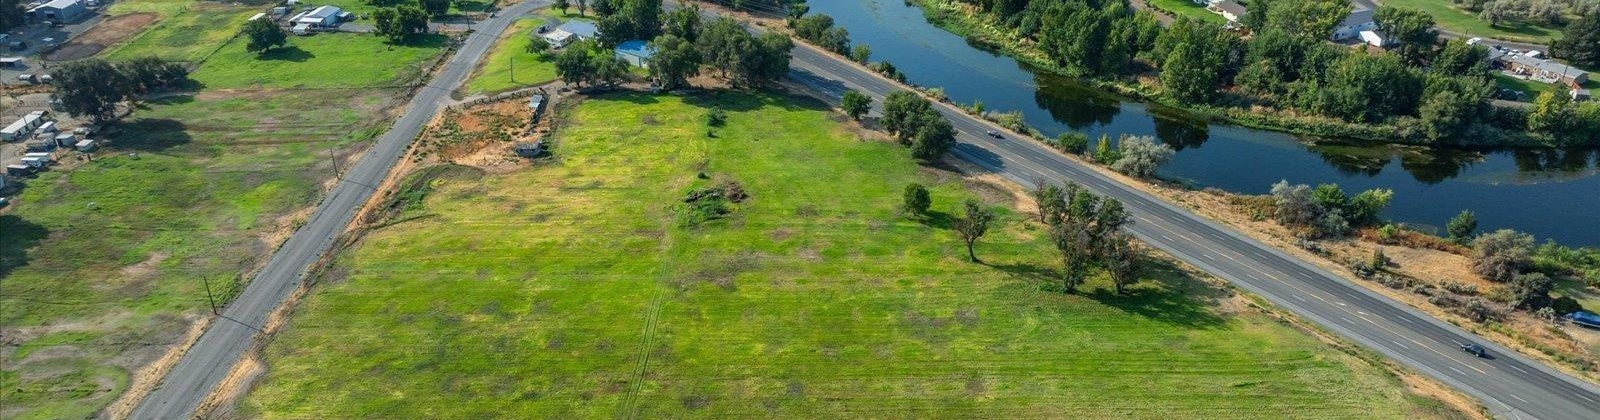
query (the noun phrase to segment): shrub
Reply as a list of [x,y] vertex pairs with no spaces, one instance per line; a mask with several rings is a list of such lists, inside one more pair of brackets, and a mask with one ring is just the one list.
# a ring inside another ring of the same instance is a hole
[[1531,235],[1507,229],[1503,229],[1482,236],[1473,241],[1475,250],[1473,265],[1474,271],[1493,281],[1504,282],[1512,280],[1515,275],[1520,273],[1531,264],[1531,256],[1534,240]]
[[929,191],[922,185],[915,183],[910,183],[904,188],[902,205],[901,210],[908,215],[916,216],[925,214],[931,205],[931,197]]
[[1128,175],[1140,178],[1149,178],[1155,175],[1157,168],[1167,162],[1175,155],[1175,151],[1169,146],[1156,140],[1150,136],[1124,136],[1119,142],[1119,156],[1112,165],[1113,169]]
[[727,117],[727,113],[719,108],[712,108],[706,116],[708,125],[715,127],[720,127],[726,124]]
[[1574,298],[1567,296],[1561,296],[1551,301],[1550,308],[1552,309],[1559,315],[1565,315],[1584,310],[1580,303]]
[[1059,150],[1065,153],[1077,155],[1083,154],[1087,150],[1089,138],[1082,132],[1065,132],[1055,138],[1054,146]]

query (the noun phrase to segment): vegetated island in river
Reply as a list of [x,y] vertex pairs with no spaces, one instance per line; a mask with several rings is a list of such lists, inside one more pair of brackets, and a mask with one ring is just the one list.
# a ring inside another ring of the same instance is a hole
[[911,0],[907,3],[921,7],[928,21],[983,48],[995,50],[1045,71],[1077,77],[1090,86],[1187,111],[1197,118],[1321,138],[1449,147],[1583,147],[1600,145],[1600,103],[1574,103],[1565,95],[1542,93],[1531,108],[1491,105],[1497,89],[1483,48],[1455,40],[1440,43],[1428,15],[1409,9],[1385,8],[1377,14],[1378,24],[1401,43],[1387,51],[1333,44],[1325,36],[1348,12],[1348,4],[1339,0],[1262,2],[1269,8],[1259,20],[1244,19],[1246,28],[1264,28],[1246,36],[1213,23],[1181,18],[1163,27],[1153,12],[1133,9],[1126,0],[1105,1],[1098,7],[1067,2]]

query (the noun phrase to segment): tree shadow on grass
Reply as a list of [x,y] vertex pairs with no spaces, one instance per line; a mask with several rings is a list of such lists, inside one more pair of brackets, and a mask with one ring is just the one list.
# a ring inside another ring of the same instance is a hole
[[16,215],[0,215],[0,232],[4,232],[4,240],[0,240],[0,279],[7,278],[14,269],[28,265],[27,251],[42,242],[49,234],[49,230],[43,226],[35,224]]
[[123,132],[113,143],[118,149],[148,152],[157,152],[184,145],[192,142],[192,138],[186,130],[186,126],[180,121],[169,119],[139,119],[123,124]]
[[302,62],[315,58],[315,54],[295,46],[291,45],[283,47],[271,49],[258,55],[257,58],[261,60],[279,61]]
[[1207,284],[1191,277],[1180,269],[1164,261],[1145,260],[1140,282],[1127,287],[1123,294],[1117,294],[1112,288],[1097,288],[1084,292],[1080,288],[1080,293],[1105,305],[1161,322],[1193,329],[1210,329],[1223,327],[1226,320],[1213,309],[1221,299],[1231,296],[1228,291]]
[[953,228],[955,216],[948,212],[930,209],[920,217],[914,219],[926,226],[937,229],[944,230],[948,230]]

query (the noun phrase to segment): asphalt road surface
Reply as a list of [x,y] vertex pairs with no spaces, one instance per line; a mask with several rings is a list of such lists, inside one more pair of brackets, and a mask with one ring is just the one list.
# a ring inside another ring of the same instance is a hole
[[[1600,419],[1600,386],[1570,376],[1378,294],[1204,218],[1107,177],[1040,144],[963,113],[941,103],[936,107],[958,129],[958,141],[953,154],[1030,187],[1037,179],[1055,183],[1074,182],[1124,203],[1136,222],[1129,227],[1134,235],[1155,247],[1237,285],[1328,329],[1480,399],[1495,415],[1512,419]],[[791,79],[836,101],[847,88],[860,91],[879,100],[902,87],[847,61],[806,46],[797,46],[793,53]],[[1488,357],[1478,358],[1459,350],[1460,343],[1477,343],[1488,349]],[[991,130],[1007,133],[998,139],[985,134]]]
[[345,229],[357,209],[374,194],[373,187],[381,182],[424,126],[443,106],[450,93],[461,84],[498,37],[516,17],[548,4],[549,0],[530,0],[510,6],[493,18],[475,25],[477,31],[471,34],[429,84],[418,89],[403,115],[363,156],[356,165],[343,174],[339,183],[329,192],[312,217],[277,250],[239,296],[225,308],[221,315],[186,352],[178,363],[132,413],[132,419],[183,419],[192,417],[201,400],[212,392],[248,349],[260,338],[258,333],[268,314],[281,305],[302,281],[309,267],[328,251],[335,236]]

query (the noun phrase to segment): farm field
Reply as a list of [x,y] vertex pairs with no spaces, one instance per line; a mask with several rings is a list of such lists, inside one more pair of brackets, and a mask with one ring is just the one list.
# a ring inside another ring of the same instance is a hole
[[133,372],[154,360],[181,341],[208,307],[205,282],[224,300],[240,286],[240,275],[271,247],[263,238],[289,223],[281,217],[313,202],[321,181],[331,176],[329,150],[345,150],[370,138],[381,111],[397,92],[371,90],[359,91],[180,95],[154,101],[122,125],[124,131],[110,149],[97,153],[96,159],[70,171],[52,170],[27,181],[27,186],[0,218],[7,240],[0,244],[0,332],[0,401],[0,417],[11,419],[87,418],[126,391]]
[[1505,40],[1535,43],[1548,45],[1551,41],[1561,36],[1561,29],[1519,22],[1506,22],[1498,26],[1492,26],[1487,22],[1479,19],[1477,14],[1452,7],[1449,0],[1382,0],[1383,5],[1416,9],[1426,12],[1433,17],[1438,26],[1446,30],[1470,36],[1486,37]]
[[413,41],[398,45],[386,44],[381,37],[368,34],[322,33],[311,36],[291,36],[286,47],[272,49],[261,55],[245,51],[244,39],[231,42],[209,58],[190,76],[206,88],[328,88],[383,87],[401,85],[418,80],[424,75],[431,60],[441,54],[448,39],[442,35],[417,36]]
[[103,51],[103,56],[109,59],[125,59],[146,56],[155,56],[174,61],[198,61],[235,36],[250,16],[260,11],[260,7],[240,4],[190,0],[131,0],[123,2],[118,2],[111,7],[109,13],[115,15],[127,13],[150,12],[158,13],[160,17],[141,32]]
[[[941,169],[919,167],[901,146],[860,137],[820,104],[771,95],[713,94],[685,97],[619,93],[560,109],[553,159],[532,168],[491,175],[465,166],[431,170],[400,194],[415,200],[397,223],[372,231],[340,257],[265,350],[266,375],[241,402],[236,415],[261,418],[710,417],[1055,417],[1067,413],[1080,418],[1435,418],[1447,415],[1434,400],[1410,394],[1388,373],[1249,308],[1244,298],[1153,260],[1145,280],[1119,296],[1099,277],[1074,296],[1044,290],[1058,263],[1040,227],[1012,209],[1015,194]],[[1000,220],[977,248],[983,264],[969,263],[948,224],[964,198],[980,198],[1000,209]],[[725,217],[700,223],[682,200],[689,190],[732,181],[750,194]],[[929,183],[935,211],[922,221],[901,217],[896,210],[904,184]],[[729,112],[726,127],[707,127],[704,118],[713,106]]]
[[536,29],[547,19],[541,15],[518,20],[511,26],[493,48],[466,83],[465,89],[468,94],[501,92],[521,87],[546,83],[557,79],[553,57],[547,58],[526,52],[526,47],[531,41],[530,37],[538,35]]

